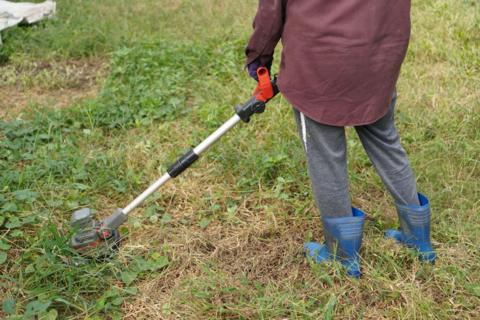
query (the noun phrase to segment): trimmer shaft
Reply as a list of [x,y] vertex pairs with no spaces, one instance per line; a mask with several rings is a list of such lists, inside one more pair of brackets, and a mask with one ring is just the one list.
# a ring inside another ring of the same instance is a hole
[[168,169],[162,176],[139,195],[123,209],[118,209],[111,215],[100,222],[93,220],[92,210],[87,208],[75,211],[72,215],[72,219],[71,223],[76,232],[72,237],[70,243],[71,247],[78,251],[83,255],[97,257],[108,256],[117,248],[121,239],[118,229],[127,219],[127,215],[141,204],[151,195],[169,180],[176,177],[188,168],[207,150],[226,133],[241,121],[248,122],[251,116],[257,113],[262,113],[265,109],[265,105],[269,101],[279,92],[276,83],[276,78],[270,79],[269,71],[266,68],[262,67],[257,70],[258,84],[251,98],[244,104],[235,107],[235,114],[215,131],[198,145],[184,154],[172,165]]

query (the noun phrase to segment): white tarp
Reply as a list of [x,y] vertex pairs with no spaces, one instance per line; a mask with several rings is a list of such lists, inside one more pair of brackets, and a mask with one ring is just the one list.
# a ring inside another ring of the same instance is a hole
[[[14,26],[22,22],[25,22],[29,24],[34,23],[46,18],[52,17],[55,13],[56,5],[54,0],[48,0],[42,3],[37,3],[39,4],[24,2],[16,3],[3,0],[0,0],[0,31],[7,28]],[[1,44],[1,33],[0,35],[0,46]]]

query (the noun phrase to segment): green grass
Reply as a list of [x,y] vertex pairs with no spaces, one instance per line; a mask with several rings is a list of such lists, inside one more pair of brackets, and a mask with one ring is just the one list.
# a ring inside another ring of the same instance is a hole
[[266,113],[232,131],[186,174],[166,186],[132,216],[123,231],[128,237],[115,260],[85,263],[67,246],[70,214],[76,207],[91,206],[102,216],[125,204],[162,173],[181,152],[200,141],[232,114],[232,106],[247,99],[254,84],[242,71],[244,49],[257,1],[183,1],[123,0],[83,1],[58,1],[59,18],[32,27],[10,29],[3,36],[6,45],[0,49],[4,65],[0,67],[0,84],[24,90],[52,90],[77,85],[74,75],[49,69],[36,72],[37,61],[57,65],[94,58],[106,64],[107,73],[97,96],[58,110],[37,102],[18,112],[16,119],[0,121],[0,317],[15,319],[31,318],[52,319],[159,318],[310,319],[476,319],[480,313],[480,168],[480,7],[476,1],[432,0],[414,2],[412,42],[399,84],[397,124],[422,191],[430,196],[433,211],[432,238],[439,257],[435,266],[419,264],[414,254],[382,239],[382,230],[397,225],[391,199],[382,186],[352,130],[348,132],[351,190],[354,203],[369,214],[362,252],[364,277],[359,281],[345,278],[339,266],[314,266],[307,263],[299,250],[305,240],[321,237],[320,221],[311,197],[303,154],[289,105],[280,97],[270,104]]

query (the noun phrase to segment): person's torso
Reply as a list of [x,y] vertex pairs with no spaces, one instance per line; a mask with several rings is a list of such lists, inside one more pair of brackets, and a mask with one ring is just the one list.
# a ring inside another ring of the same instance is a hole
[[358,47],[377,45],[388,45],[394,42],[408,42],[410,34],[410,0],[286,0],[286,17],[283,36],[284,41],[294,41],[294,38],[300,38],[304,41],[308,41],[308,45],[312,50],[333,49],[333,48],[346,50]]
[[[284,29],[282,35],[283,51],[279,84],[287,95],[301,97],[299,103],[328,109],[329,102],[335,101],[336,105],[343,101],[345,106],[344,110],[352,110],[352,121],[345,121],[355,123],[356,118],[367,119],[368,115],[360,114],[362,110],[354,111],[348,105],[374,104],[380,101],[387,101],[390,97],[408,46],[410,35],[410,0],[286,0]],[[362,109],[372,112],[372,105]],[[330,111],[320,110],[323,114]],[[376,112],[380,112],[381,105]]]

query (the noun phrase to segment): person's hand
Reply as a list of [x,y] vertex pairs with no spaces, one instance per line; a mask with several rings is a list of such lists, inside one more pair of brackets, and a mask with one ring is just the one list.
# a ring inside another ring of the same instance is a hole
[[258,83],[258,79],[257,72],[258,68],[262,67],[266,67],[270,73],[271,68],[272,64],[272,59],[270,59],[267,63],[263,64],[261,63],[259,59],[257,59],[247,65],[247,71],[248,69],[249,76],[256,80]]

